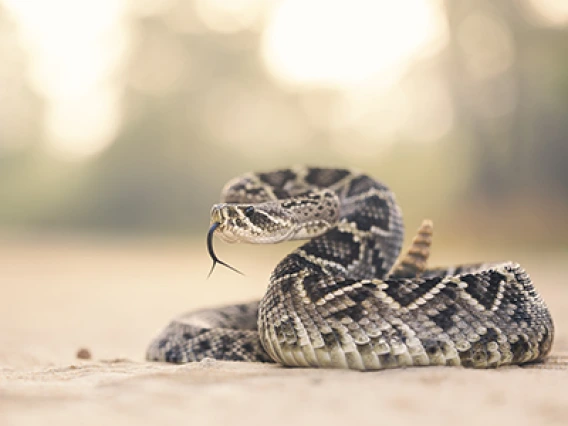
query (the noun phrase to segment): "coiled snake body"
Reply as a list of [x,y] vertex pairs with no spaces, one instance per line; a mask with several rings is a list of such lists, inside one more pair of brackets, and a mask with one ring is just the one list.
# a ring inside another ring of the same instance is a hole
[[263,173],[250,173],[232,180],[223,188],[222,203],[213,207],[212,213],[215,235],[231,242],[271,243],[294,239],[310,240],[281,260],[272,273],[266,294],[261,301],[193,312],[175,319],[148,347],[148,360],[175,362],[199,361],[205,359],[276,362],[288,366],[373,370],[406,366],[453,365],[481,368],[540,361],[551,351],[554,328],[548,309],[523,269],[514,263],[465,265],[427,269],[431,232],[430,222],[424,222],[407,253],[395,265],[403,240],[402,217],[392,192],[383,184],[365,175],[350,170],[300,167]]

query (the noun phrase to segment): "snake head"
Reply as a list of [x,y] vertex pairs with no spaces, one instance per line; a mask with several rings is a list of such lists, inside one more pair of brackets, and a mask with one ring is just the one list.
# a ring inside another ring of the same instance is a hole
[[281,203],[275,201],[256,204],[229,204],[225,203],[214,205],[211,211],[211,224],[219,223],[214,233],[223,240],[230,243],[239,242],[255,243],[260,244],[281,242],[291,239],[296,231],[296,221],[293,213],[282,207]]

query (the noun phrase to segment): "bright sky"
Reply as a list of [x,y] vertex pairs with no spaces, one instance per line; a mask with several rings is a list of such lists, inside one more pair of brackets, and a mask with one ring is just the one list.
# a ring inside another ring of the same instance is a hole
[[[438,51],[447,40],[446,28],[440,9],[440,0],[283,0],[277,1],[255,0],[195,0],[197,15],[210,31],[229,33],[252,27],[263,29],[262,55],[269,71],[285,85],[313,86],[329,86],[342,88],[355,99],[371,87],[381,86],[389,87],[395,84],[412,60]],[[45,127],[50,150],[64,158],[81,159],[95,155],[111,143],[118,129],[121,109],[119,102],[121,92],[112,75],[123,66],[129,46],[129,32],[124,19],[130,8],[144,9],[146,13],[162,13],[171,3],[165,0],[147,0],[136,2],[125,0],[0,0],[17,21],[32,63],[31,78],[36,89],[46,98],[48,105]],[[547,24],[554,25],[568,22],[568,0],[523,0],[523,4]],[[442,109],[448,108],[443,86],[423,95],[428,99],[438,98]]]
[[277,76],[286,81],[320,85],[343,86],[363,84],[366,80],[378,76],[390,82],[398,77],[408,61],[420,53],[431,53],[442,46],[445,37],[443,17],[433,1],[425,0],[404,0],[390,1],[364,0],[341,1],[327,0],[289,0],[282,3],[272,12],[264,39],[263,49],[269,69]]

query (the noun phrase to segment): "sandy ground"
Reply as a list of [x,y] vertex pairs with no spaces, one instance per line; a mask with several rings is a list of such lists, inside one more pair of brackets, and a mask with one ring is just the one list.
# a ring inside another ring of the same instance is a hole
[[[151,338],[172,317],[188,309],[256,298],[262,295],[271,266],[286,247],[276,249],[219,247],[219,254],[248,274],[243,278],[220,268],[208,282],[205,278],[210,264],[202,243],[194,245],[164,241],[140,242],[83,241],[79,239],[27,241],[0,239],[0,425],[70,424],[93,425],[168,424],[233,425],[268,424],[273,426],[299,424],[403,424],[422,425],[461,424],[511,424],[520,425],[568,424],[568,328],[568,286],[565,269],[568,259],[568,251],[552,253],[518,253],[511,257],[496,249],[483,257],[494,259],[513,258],[525,265],[554,315],[557,331],[553,355],[546,365],[481,371],[458,368],[422,368],[368,373],[282,368],[278,366],[210,361],[182,366],[143,362],[144,349]],[[471,253],[452,252],[434,255],[434,264],[482,259]],[[78,348],[88,348],[93,360],[76,359]]]

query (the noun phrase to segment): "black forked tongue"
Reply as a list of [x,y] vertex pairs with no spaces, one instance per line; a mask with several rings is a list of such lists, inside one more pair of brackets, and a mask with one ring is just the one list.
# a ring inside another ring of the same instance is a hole
[[207,235],[207,244],[208,252],[210,256],[213,261],[213,264],[211,268],[207,278],[209,278],[213,272],[217,264],[224,266],[233,271],[241,275],[245,275],[235,268],[224,262],[219,259],[216,255],[213,248],[213,238],[214,232],[220,224],[219,222],[215,222],[210,228]]

